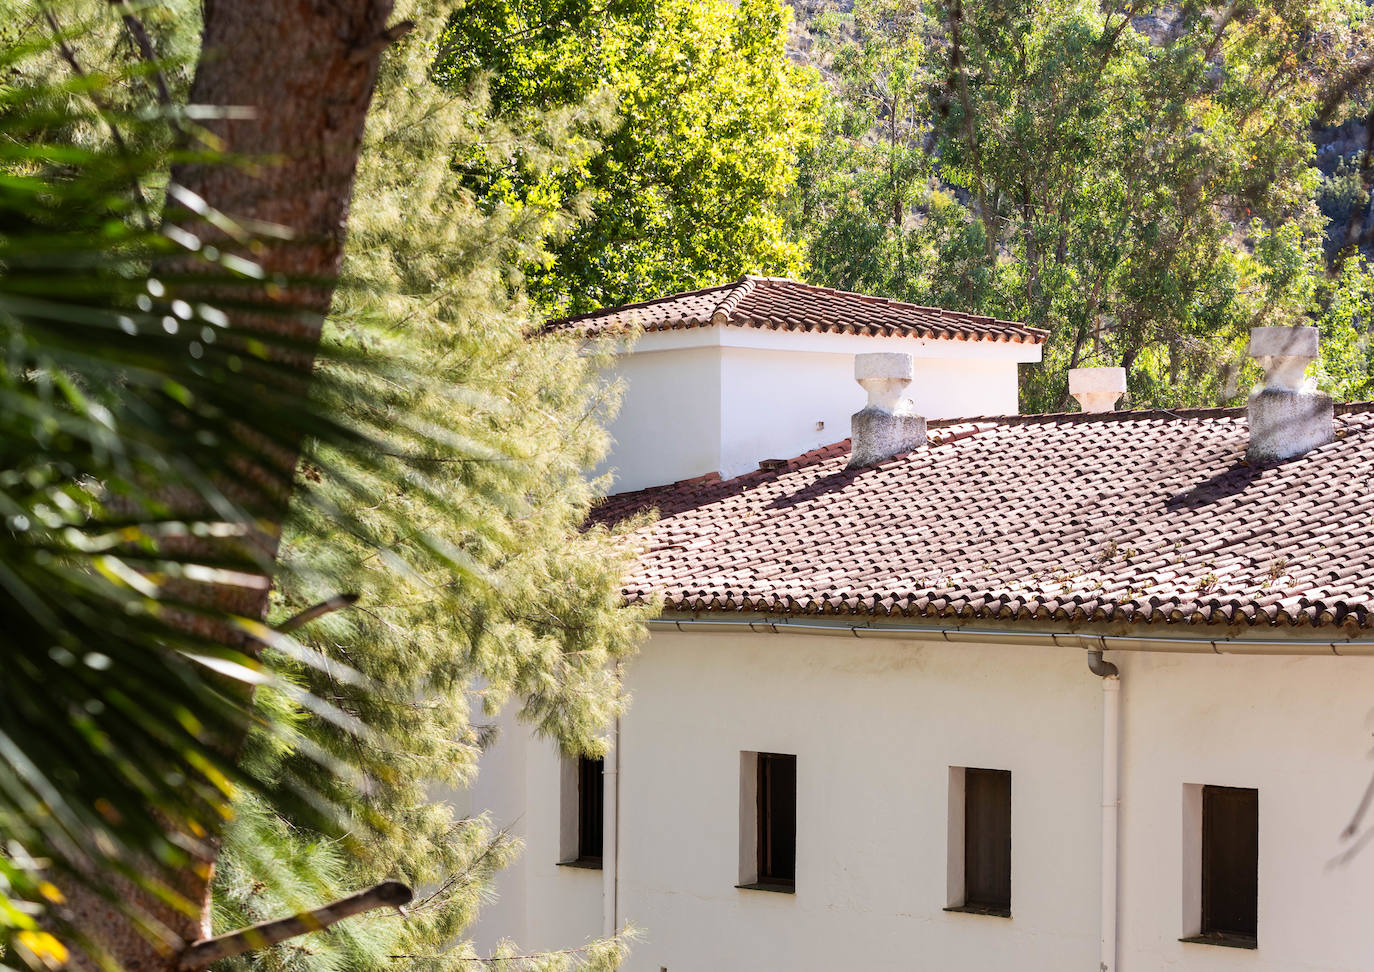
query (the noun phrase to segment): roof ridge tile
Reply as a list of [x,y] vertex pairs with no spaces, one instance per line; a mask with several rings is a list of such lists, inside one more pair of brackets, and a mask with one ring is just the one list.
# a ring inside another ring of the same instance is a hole
[[722,324],[727,323],[742,299],[754,290],[757,285],[758,278],[746,275],[734,284],[722,298],[710,316],[710,324]]

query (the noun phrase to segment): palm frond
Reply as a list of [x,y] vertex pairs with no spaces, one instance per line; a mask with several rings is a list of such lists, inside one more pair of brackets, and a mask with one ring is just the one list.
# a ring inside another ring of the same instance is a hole
[[[202,905],[177,892],[176,874],[211,856],[206,845],[248,793],[328,835],[345,828],[339,798],[358,774],[336,751],[310,742],[312,724],[375,745],[378,733],[354,712],[306,689],[303,671],[366,696],[370,683],[345,664],[263,624],[266,593],[274,578],[275,540],[288,499],[317,504],[333,528],[374,545],[395,570],[439,569],[481,584],[481,572],[462,549],[403,524],[359,519],[339,497],[366,498],[368,479],[400,480],[419,501],[455,517],[425,458],[499,454],[498,446],[379,400],[370,414],[344,416],[328,403],[409,383],[409,351],[380,334],[331,343],[313,370],[314,343],[288,337],[286,328],[235,326],[248,312],[259,322],[295,312],[263,297],[263,272],[242,256],[196,238],[186,227],[148,217],[148,199],[166,200],[242,244],[270,228],[236,226],[164,179],[172,153],[166,111],[113,115],[96,97],[108,78],[30,81],[0,85],[0,552],[0,889],[0,941],[41,960],[39,910],[61,900],[47,879],[81,882],[116,902],[121,881],[133,882],[188,915]],[[240,756],[251,733],[315,763],[309,774]],[[49,46],[5,45],[0,62],[11,66],[51,55]],[[264,691],[313,719],[280,718],[260,702]],[[311,445],[311,474],[297,479],[296,456],[303,443]],[[312,482],[329,482],[328,502]]]

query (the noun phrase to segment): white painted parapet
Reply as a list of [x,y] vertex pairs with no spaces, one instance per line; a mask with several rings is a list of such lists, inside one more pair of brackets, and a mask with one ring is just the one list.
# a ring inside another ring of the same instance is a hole
[[851,415],[864,406],[864,393],[854,382],[854,357],[869,352],[901,352],[911,355],[914,378],[907,392],[917,412],[928,420],[1017,413],[1019,363],[1040,361],[1041,344],[788,331],[721,325],[645,333],[616,356],[604,376],[624,384],[621,410],[608,427],[615,442],[610,457],[597,472],[615,472],[611,492],[639,489],[715,472],[727,479],[757,469],[760,460],[792,458],[817,447],[835,444],[850,435]]

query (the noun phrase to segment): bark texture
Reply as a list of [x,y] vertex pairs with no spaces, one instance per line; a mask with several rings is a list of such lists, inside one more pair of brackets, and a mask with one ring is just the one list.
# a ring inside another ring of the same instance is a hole
[[[237,249],[267,272],[262,287],[232,289],[233,302],[248,301],[273,310],[237,316],[234,327],[274,331],[298,342],[292,356],[306,382],[340,267],[356,165],[380,56],[393,37],[386,29],[392,0],[206,0],[201,54],[190,96],[191,104],[229,109],[229,115],[203,123],[216,147],[241,164],[183,165],[172,169],[171,181],[250,231],[270,223],[285,233],[255,233],[251,243],[240,243],[169,199],[168,220],[223,250]],[[80,889],[69,895],[67,916],[128,972],[174,971],[184,944],[209,936],[209,889],[214,863],[212,853],[183,875],[176,890],[202,907],[199,915],[188,916],[129,887],[131,902],[165,927],[160,941],[134,926],[118,909]],[[273,557],[287,502],[295,452],[278,450],[265,470],[240,470],[239,475],[269,474],[275,483],[257,483],[278,495],[265,514],[263,552]],[[267,589],[214,588],[204,593],[217,607],[259,618],[266,612]],[[190,264],[160,268],[170,280]],[[89,956],[77,956],[78,965],[94,967]]]

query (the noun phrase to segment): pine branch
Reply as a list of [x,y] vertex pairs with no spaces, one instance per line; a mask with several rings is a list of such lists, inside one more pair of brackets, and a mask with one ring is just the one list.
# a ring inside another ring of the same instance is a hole
[[184,950],[176,967],[183,972],[204,968],[221,959],[249,951],[259,950],[291,938],[327,928],[346,918],[382,907],[394,907],[399,910],[413,899],[413,892],[407,885],[396,881],[386,881],[368,889],[317,909],[286,918],[268,921],[224,935],[195,942]]
[[[459,963],[486,965],[496,965],[505,963],[545,961],[553,956],[569,956],[585,954],[602,943],[593,942],[585,945],[536,953],[504,956],[476,956],[460,957],[455,960]],[[433,955],[405,954],[392,954],[387,957],[394,959],[434,959]]]
[[[152,41],[143,23],[136,15],[126,0],[108,0],[111,4],[119,9],[121,19],[138,49],[140,56],[150,67],[159,102],[165,108],[171,108],[173,103],[170,91],[165,75],[160,67]],[[169,122],[179,137],[184,135],[178,122],[170,118]]]
[[[90,79],[71,46],[67,42],[65,33],[52,9],[44,3],[41,8],[43,16],[51,32],[60,55],[77,77],[85,81]],[[108,105],[92,89],[87,92],[87,96],[101,114],[116,147],[125,158],[131,158],[132,154],[119,128],[113,120],[113,113]],[[152,221],[139,177],[134,176],[132,183],[133,192],[146,227],[152,227]]]
[[289,633],[326,614],[355,604],[359,600],[359,595],[355,593],[344,593],[327,599],[312,606],[286,620],[276,626],[276,630],[281,633]]

